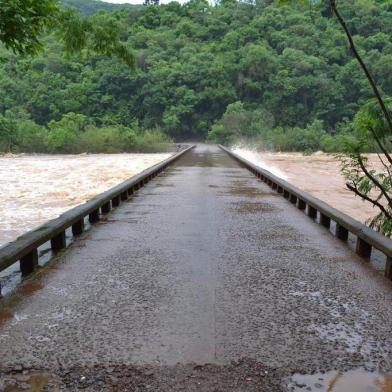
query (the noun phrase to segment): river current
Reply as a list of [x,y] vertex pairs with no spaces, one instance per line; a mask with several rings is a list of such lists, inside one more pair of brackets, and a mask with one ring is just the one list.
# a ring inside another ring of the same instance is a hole
[[93,154],[71,155],[6,155],[0,156],[0,246],[15,239],[20,235],[50,219],[55,218],[65,211],[85,201],[170,156],[170,154],[162,153],[158,154]]
[[[345,180],[340,169],[340,163],[334,155],[321,152],[317,152],[311,155],[304,155],[301,153],[259,152],[246,148],[238,147],[233,149],[236,153],[255,164],[263,168],[329,204],[339,210],[364,223],[376,215],[377,211],[371,204],[363,201],[348,190],[345,184]],[[376,169],[380,169],[381,165],[376,154],[368,154],[369,164]]]

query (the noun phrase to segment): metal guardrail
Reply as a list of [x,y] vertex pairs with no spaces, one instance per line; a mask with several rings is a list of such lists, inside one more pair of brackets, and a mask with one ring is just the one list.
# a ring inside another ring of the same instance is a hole
[[266,170],[261,168],[236,154],[223,146],[219,145],[220,148],[226,152],[255,175],[279,193],[289,200],[301,210],[306,211],[309,217],[316,220],[319,214],[319,223],[330,230],[331,221],[336,222],[335,236],[344,241],[348,240],[349,231],[357,237],[356,246],[356,253],[365,258],[370,258],[372,252],[372,248],[376,248],[386,256],[385,272],[385,276],[392,280],[392,240],[373,230],[356,220],[306,192],[296,187]]
[[165,169],[172,163],[195,146],[190,146],[161,162],[101,194],[96,196],[85,203],[68,210],[57,218],[49,221],[40,226],[35,229],[24,234],[12,242],[0,247],[0,272],[19,261],[22,275],[25,276],[33,272],[38,265],[38,247],[49,241],[50,241],[52,250],[56,252],[66,247],[66,229],[72,227],[72,232],[74,236],[81,234],[84,230],[85,223],[84,219],[88,216],[89,222],[94,223],[100,220],[100,214],[106,214],[110,211],[112,207],[117,207],[121,201],[127,200],[129,196],[139,189]]

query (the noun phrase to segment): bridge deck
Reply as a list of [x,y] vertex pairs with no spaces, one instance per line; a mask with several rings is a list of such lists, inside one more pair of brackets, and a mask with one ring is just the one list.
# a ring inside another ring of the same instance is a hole
[[44,370],[53,377],[51,382],[66,385],[71,390],[137,390],[255,390],[278,391],[292,372],[311,372],[334,369],[345,370],[358,366],[388,370],[392,369],[392,285],[324,229],[316,224],[214,146],[198,146],[134,196],[74,243],[47,272],[24,284],[19,291],[19,297],[10,310],[13,317],[7,320],[3,312],[0,334],[0,369],[19,371],[25,368]]

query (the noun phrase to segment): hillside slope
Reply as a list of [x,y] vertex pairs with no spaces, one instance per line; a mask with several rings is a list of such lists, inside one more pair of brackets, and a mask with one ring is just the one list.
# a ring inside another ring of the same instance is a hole
[[111,11],[126,8],[137,7],[137,5],[125,4],[116,4],[108,3],[103,1],[95,0],[61,0],[61,2],[64,6],[76,8],[80,10],[82,14],[87,15],[92,15],[99,11]]

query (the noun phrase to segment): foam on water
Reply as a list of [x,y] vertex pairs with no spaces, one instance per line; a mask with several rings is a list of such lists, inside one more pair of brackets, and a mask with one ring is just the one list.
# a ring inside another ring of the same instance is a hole
[[232,148],[232,151],[251,162],[259,167],[269,171],[269,172],[282,179],[287,180],[290,178],[285,172],[263,160],[258,152],[250,149],[242,148],[237,146]]

